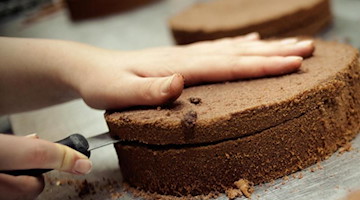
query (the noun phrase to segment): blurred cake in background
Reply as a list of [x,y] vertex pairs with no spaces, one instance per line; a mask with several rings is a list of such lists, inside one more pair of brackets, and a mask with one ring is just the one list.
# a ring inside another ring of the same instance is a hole
[[177,44],[186,44],[198,41],[218,39],[224,37],[231,37],[245,34],[251,32],[259,32],[261,36],[265,38],[272,37],[279,37],[303,35],[314,35],[329,25],[332,21],[332,17],[329,0],[304,0],[300,1],[290,0],[259,0],[255,1],[251,0],[214,0],[195,4],[187,9],[172,17],[169,21],[170,27]]
[[82,20],[90,18],[101,17],[109,15],[127,11],[144,6],[160,0],[18,0],[14,1],[10,0],[0,0],[0,19],[7,18],[24,15],[26,16],[24,22],[25,24],[29,24],[37,21],[64,9],[68,9],[69,13],[69,17],[74,21]]
[[80,20],[84,19],[104,16],[130,10],[159,0],[66,0],[70,15],[72,20]]

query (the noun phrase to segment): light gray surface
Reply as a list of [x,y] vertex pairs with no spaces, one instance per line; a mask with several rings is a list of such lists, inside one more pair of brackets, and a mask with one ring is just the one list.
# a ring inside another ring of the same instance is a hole
[[2,132],[9,131],[10,129],[10,125],[9,121],[8,116],[0,116],[0,132]]
[[[68,18],[66,12],[61,12],[26,27],[22,23],[23,18],[16,18],[0,25],[0,35],[7,36],[49,38],[72,40],[112,49],[131,50],[164,45],[170,45],[172,41],[167,26],[167,18],[180,9],[195,1],[175,0],[167,0],[155,4],[148,7],[124,14],[77,23],[72,23]],[[275,199],[298,199],[302,200],[313,199],[336,200],[342,197],[349,191],[360,187],[360,154],[357,149],[360,148],[360,137],[353,141],[355,149],[340,156],[336,153],[328,160],[321,163],[323,169],[310,173],[308,168],[302,171],[303,179],[291,178],[288,182],[281,179],[267,185],[255,187],[254,199],[270,200]],[[99,111],[88,108],[82,101],[76,101],[32,112],[11,115],[14,133],[21,135],[37,132],[40,137],[54,141],[62,138],[69,134],[77,132],[90,136],[107,131],[106,125],[103,118],[103,111]],[[333,0],[335,19],[334,26],[321,36],[329,38],[343,40],[349,40],[355,47],[360,47],[360,0]],[[84,177],[77,177],[57,172],[52,172],[48,175],[56,179],[74,178],[82,180],[85,178],[91,182],[97,180],[104,184],[103,177],[121,180],[121,176],[118,168],[116,155],[113,147],[109,146],[92,152],[92,158],[94,165],[94,172]],[[64,186],[48,185],[45,191],[38,199],[76,199],[77,195],[73,186],[66,185]],[[95,195],[86,195],[84,199],[118,199],[110,197],[109,190],[105,190]],[[132,199],[131,193],[127,193],[120,199]],[[222,196],[218,199],[227,199]],[[283,181],[287,183],[282,185]]]

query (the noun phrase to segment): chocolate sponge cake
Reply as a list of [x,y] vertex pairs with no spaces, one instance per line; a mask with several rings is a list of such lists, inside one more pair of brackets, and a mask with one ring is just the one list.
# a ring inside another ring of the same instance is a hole
[[332,20],[329,0],[306,0],[300,1],[278,0],[214,0],[208,2],[198,3],[171,18],[169,24],[175,39],[178,44],[186,44],[198,41],[215,39],[225,37],[231,37],[245,34],[251,32],[259,32],[262,37],[277,37],[303,35],[313,35],[317,33],[329,24]]
[[360,68],[358,51],[350,46],[332,42],[316,41],[314,55],[304,61],[299,71],[288,75],[197,86],[185,89],[182,95],[173,104],[158,108],[135,108],[118,112],[109,110],[105,115],[112,136],[124,141],[115,145],[124,179],[133,186],[152,192],[173,195],[192,195],[205,194],[213,191],[222,192],[233,186],[234,182],[240,179],[245,179],[257,184],[278,178],[309,166],[328,157],[340,147],[355,137],[360,128]]
[[155,2],[159,0],[66,0],[66,4],[69,11],[70,16],[73,21],[83,20],[85,19],[92,18],[101,17],[113,14],[124,12],[143,6],[144,6]]

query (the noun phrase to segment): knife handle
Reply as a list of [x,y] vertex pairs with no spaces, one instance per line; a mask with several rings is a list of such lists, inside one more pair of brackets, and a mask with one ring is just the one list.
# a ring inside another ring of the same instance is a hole
[[[56,142],[67,146],[87,156],[88,157],[90,157],[89,144],[87,140],[83,135],[79,134],[73,134],[63,139]],[[49,171],[54,170],[52,169],[24,169],[22,170],[0,170],[0,173],[16,176],[24,175],[31,176],[40,176],[40,175]]]

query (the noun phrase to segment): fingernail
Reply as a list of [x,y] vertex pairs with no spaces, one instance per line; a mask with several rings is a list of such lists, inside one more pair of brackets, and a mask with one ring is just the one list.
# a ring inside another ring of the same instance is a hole
[[76,160],[73,170],[75,173],[80,174],[86,174],[90,173],[90,172],[92,168],[92,162],[90,160],[86,159],[80,159]]
[[285,57],[285,61],[290,62],[295,62],[295,61],[299,62],[300,60],[300,62],[304,59],[302,57],[298,56],[287,56],[289,57]]
[[280,43],[285,44],[293,44],[297,42],[299,40],[295,38],[286,38],[288,39],[284,39],[280,41]]
[[40,137],[36,134],[38,133],[34,133],[24,136],[27,138],[37,139]]
[[166,80],[165,83],[162,84],[161,88],[161,92],[166,94],[170,92],[171,86],[172,83],[176,75],[175,73],[174,75],[173,75]]
[[314,43],[313,42],[312,40],[304,40],[306,41],[301,41],[296,44],[297,46],[304,47],[310,46]]
[[246,34],[245,37],[247,39],[256,39],[260,37],[259,33],[255,32],[251,32],[253,33]]

